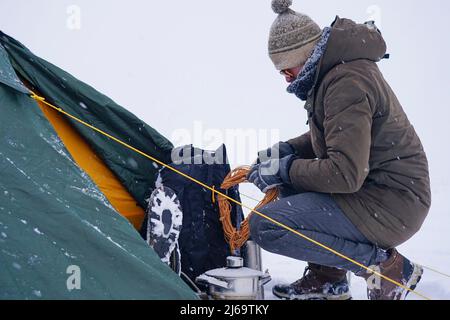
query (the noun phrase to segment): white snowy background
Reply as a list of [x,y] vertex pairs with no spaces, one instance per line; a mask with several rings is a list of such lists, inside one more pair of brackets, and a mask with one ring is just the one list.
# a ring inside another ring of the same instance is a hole
[[[276,16],[270,8],[270,0],[185,1],[91,0],[0,0],[0,29],[23,43],[38,55],[63,68],[112,98],[154,127],[176,144],[191,143],[203,148],[217,148],[222,141],[228,145],[232,167],[251,163],[257,149],[267,147],[273,142],[297,136],[307,131],[305,111],[301,102],[285,92],[286,84],[274,69],[267,55],[267,39],[270,26]],[[425,225],[415,237],[400,248],[401,252],[418,262],[450,274],[450,207],[449,203],[450,181],[448,137],[450,109],[450,44],[447,33],[447,15],[450,10],[450,3],[446,0],[413,1],[409,0],[384,0],[294,1],[293,9],[307,13],[323,27],[331,23],[336,14],[359,21],[376,20],[387,42],[391,59],[379,63],[383,73],[397,94],[405,110],[420,136],[429,158],[433,193],[433,206]],[[264,267],[269,269],[275,282],[291,282],[301,276],[305,263],[265,253],[263,257]],[[417,290],[433,299],[450,299],[450,278],[427,271]],[[353,277],[352,289],[355,299],[365,299],[365,282]],[[253,186],[243,186],[243,193],[259,198],[263,197]],[[242,132],[247,139],[235,139]],[[243,198],[250,206],[254,203]],[[268,297],[272,298],[268,284]]]

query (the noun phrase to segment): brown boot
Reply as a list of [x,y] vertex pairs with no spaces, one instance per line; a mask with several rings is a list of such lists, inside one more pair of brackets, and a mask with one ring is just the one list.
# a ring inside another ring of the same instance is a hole
[[[403,256],[395,249],[392,249],[388,251],[390,257],[387,261],[383,262],[377,266],[375,266],[369,268],[401,284],[408,289],[414,290],[421,279],[423,273],[423,269],[420,265],[413,263]],[[410,291],[403,288],[387,280],[367,271],[363,271],[359,276],[363,277],[367,281],[368,287],[367,292],[369,300],[404,300]]]
[[272,291],[274,295],[281,299],[296,300],[351,300],[351,295],[347,279],[347,272],[344,270],[312,264],[311,262],[305,270],[303,277],[290,285],[275,285]]

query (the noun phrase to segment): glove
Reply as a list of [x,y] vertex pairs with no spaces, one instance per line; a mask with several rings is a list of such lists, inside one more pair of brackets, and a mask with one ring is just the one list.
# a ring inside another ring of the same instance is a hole
[[258,164],[266,161],[272,159],[281,159],[288,156],[295,154],[295,149],[289,143],[285,142],[280,142],[269,148],[258,152],[258,157],[256,161],[256,164]]
[[286,184],[290,185],[291,181],[289,175],[289,171],[292,164],[296,157],[295,155],[290,155],[281,159],[273,159],[257,164],[253,165],[247,177],[248,181],[254,184],[264,193],[265,193],[269,190],[281,185]]

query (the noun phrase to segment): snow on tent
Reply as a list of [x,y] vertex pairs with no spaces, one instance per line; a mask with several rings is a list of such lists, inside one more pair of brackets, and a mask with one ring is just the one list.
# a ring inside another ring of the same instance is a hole
[[[149,247],[136,230],[142,224],[146,202],[154,186],[158,165],[82,125],[37,102],[29,96],[29,88],[60,108],[163,161],[169,161],[172,144],[160,134],[107,97],[55,66],[34,55],[19,42],[0,32],[0,299],[195,299],[195,294]],[[81,290],[73,286],[71,277],[73,268],[79,268]]]

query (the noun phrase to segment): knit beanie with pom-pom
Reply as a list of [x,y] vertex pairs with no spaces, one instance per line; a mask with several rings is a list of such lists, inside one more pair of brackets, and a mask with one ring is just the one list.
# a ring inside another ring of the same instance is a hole
[[269,55],[273,62],[277,70],[284,70],[294,68],[304,64],[307,60],[312,52],[322,33],[321,29],[309,16],[293,11],[290,7],[292,4],[292,0],[272,0],[272,8],[278,16],[272,25],[269,38]]

